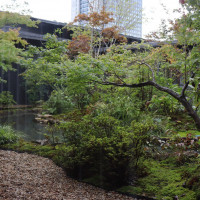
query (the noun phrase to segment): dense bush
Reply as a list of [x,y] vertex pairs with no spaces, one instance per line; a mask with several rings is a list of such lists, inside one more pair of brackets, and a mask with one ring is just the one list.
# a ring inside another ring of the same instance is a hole
[[18,137],[15,132],[10,126],[6,125],[2,126],[1,124],[0,129],[0,145],[9,143],[13,143],[17,141]]
[[138,101],[137,103],[130,98],[131,97],[123,96],[115,96],[113,93],[108,99],[106,103],[104,102],[97,102],[94,107],[95,107],[95,112],[98,114],[106,114],[114,117],[117,119],[121,120],[126,124],[130,124],[131,121],[138,118],[141,113],[140,108],[141,105]]
[[157,112],[157,113],[165,115],[169,115],[175,113],[179,111],[183,111],[183,106],[176,100],[170,96],[167,95],[163,96],[165,95],[160,96],[154,95],[153,96],[150,103],[149,108],[153,111]]
[[13,95],[8,91],[2,91],[0,94],[0,105],[9,105],[16,104],[16,103],[13,98]]
[[61,89],[57,89],[52,92],[50,97],[48,101],[45,103],[44,108],[47,109],[48,112],[52,114],[59,114],[70,110],[75,107],[70,97],[68,95],[67,97],[66,91]]
[[97,175],[101,176],[100,184],[105,187],[105,183],[109,183],[113,187],[120,185],[128,181],[130,173],[133,175],[140,171],[142,163],[140,162],[144,154],[144,146],[149,137],[147,133],[150,128],[148,125],[135,122],[133,122],[131,128],[126,130],[125,128],[120,126],[120,122],[111,116],[100,115],[93,118],[90,116],[85,116],[82,120],[77,122],[73,121],[64,123],[60,125],[60,128],[64,130],[64,133],[66,144],[58,147],[60,157],[62,164],[72,175],[82,179],[82,178],[91,177]]

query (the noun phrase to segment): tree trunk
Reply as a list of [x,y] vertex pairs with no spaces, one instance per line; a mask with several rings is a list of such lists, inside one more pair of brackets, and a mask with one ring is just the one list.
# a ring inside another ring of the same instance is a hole
[[196,127],[200,132],[200,118],[197,113],[193,108],[192,106],[187,100],[184,93],[189,83],[190,82],[186,83],[186,84],[183,89],[181,95],[180,95],[171,89],[166,87],[164,87],[158,84],[154,81],[146,81],[148,82],[144,82],[136,84],[127,84],[125,83],[121,84],[110,82],[104,82],[100,84],[107,85],[112,85],[120,87],[123,87],[136,88],[148,86],[152,86],[163,92],[167,93],[179,101],[184,107],[187,111],[188,113],[193,119],[196,125]]
[[195,123],[198,130],[200,130],[200,118],[197,113],[193,108],[191,104],[187,101],[185,97],[180,97],[179,103],[180,102],[181,102],[183,106],[184,106],[188,113],[193,119]]

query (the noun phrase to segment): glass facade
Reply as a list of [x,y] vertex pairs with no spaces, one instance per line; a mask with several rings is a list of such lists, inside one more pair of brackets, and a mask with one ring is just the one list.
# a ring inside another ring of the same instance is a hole
[[141,38],[142,36],[142,0],[114,0],[116,1],[110,0],[72,0],[72,21],[74,20],[75,16],[76,16],[81,13],[89,14],[90,10],[90,5],[92,5],[95,10],[98,10],[102,8],[102,6],[105,6],[106,10],[112,12],[113,14],[113,18],[115,19],[115,23],[109,24],[109,26],[116,25],[120,27],[121,33],[130,36],[138,37]]
[[89,11],[89,4],[88,0],[80,0],[80,13],[85,13],[86,15]]

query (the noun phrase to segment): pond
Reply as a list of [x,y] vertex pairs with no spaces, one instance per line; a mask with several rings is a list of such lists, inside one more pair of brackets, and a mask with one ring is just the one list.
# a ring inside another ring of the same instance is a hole
[[[8,125],[12,126],[12,128],[18,132],[20,132],[18,134],[24,139],[28,141],[33,141],[46,139],[44,135],[45,134],[51,136],[52,133],[49,131],[47,125],[42,124],[35,121],[36,112],[35,114],[33,111],[26,109],[28,110],[15,110],[11,111],[7,110],[8,111],[2,111],[0,114],[0,124],[3,125]],[[54,133],[54,136],[59,136],[57,137],[61,138],[61,133],[59,133],[58,131]]]

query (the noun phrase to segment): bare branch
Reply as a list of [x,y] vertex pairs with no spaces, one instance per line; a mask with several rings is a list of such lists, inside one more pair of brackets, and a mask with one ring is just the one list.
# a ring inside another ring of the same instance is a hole
[[145,65],[149,68],[152,73],[152,77],[154,82],[155,82],[155,75],[153,70],[151,66],[147,63],[146,64],[144,61],[139,63],[141,65]]
[[145,63],[141,63],[147,66],[151,71],[152,73],[153,80],[155,83],[155,76],[154,72],[152,68],[149,64]]
[[121,83],[123,84],[119,83],[109,82],[105,81],[107,82],[98,82],[99,84],[104,85],[111,85],[119,87],[137,88],[142,87],[148,86],[152,86],[156,88],[161,91],[165,92],[174,97],[175,99],[180,100],[180,95],[169,88],[165,87],[162,86],[153,81],[149,81],[135,84],[131,84]]
[[122,83],[126,84],[124,80],[115,73],[117,72],[114,72],[114,74]]
[[128,67],[135,63],[138,63],[140,65],[146,65],[150,70],[152,74],[152,78],[155,83],[155,74],[151,66],[147,63],[143,61],[135,60],[131,62],[128,64]]
[[98,82],[99,84],[104,85],[111,85],[121,87],[126,87],[133,88],[142,87],[146,86],[151,85],[150,81],[137,84],[125,84],[127,83],[120,84],[122,83],[109,82],[105,81],[107,82]]
[[[185,92],[188,87],[188,86],[190,82],[189,79],[184,86],[181,93],[181,97],[185,97]],[[195,74],[196,73],[192,73],[191,79],[192,78],[194,78]]]
[[[159,90],[164,92],[170,95],[179,101],[184,107],[187,111],[190,116],[192,117],[195,122],[197,129],[200,130],[200,119],[197,113],[193,108],[191,104],[189,103],[185,97],[186,96],[179,95],[179,94],[169,88],[165,87],[162,86],[153,81],[146,81],[148,82],[144,82],[136,84],[124,84],[126,83],[121,84],[112,82],[96,82],[103,85],[111,85],[120,87],[137,88],[147,86],[152,86],[158,89]],[[188,86],[189,82],[188,80],[188,82],[184,87],[182,92],[183,94],[184,95],[184,92]],[[191,76],[194,77],[194,74]]]

